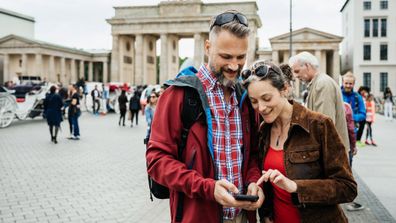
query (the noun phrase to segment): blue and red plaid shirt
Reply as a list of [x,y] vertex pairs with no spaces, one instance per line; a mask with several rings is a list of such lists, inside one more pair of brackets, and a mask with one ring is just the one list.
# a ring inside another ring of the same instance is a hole
[[[243,156],[241,150],[243,143],[243,137],[241,116],[236,95],[235,89],[232,91],[229,104],[225,100],[224,93],[222,85],[218,81],[214,74],[211,72],[207,66],[202,65],[197,74],[198,77],[201,81],[209,102],[212,117],[214,160],[218,179],[225,179],[235,185],[241,192],[243,191],[242,170],[242,164]],[[240,209],[231,207],[231,208],[223,208],[223,215],[224,219],[234,219],[239,214]]]

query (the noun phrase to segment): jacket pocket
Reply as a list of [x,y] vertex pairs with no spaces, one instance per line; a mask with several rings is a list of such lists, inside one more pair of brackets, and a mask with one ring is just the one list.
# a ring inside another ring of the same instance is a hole
[[308,163],[312,162],[316,162],[320,157],[320,152],[317,150],[314,150],[310,151],[301,151],[291,152],[289,157],[289,161],[294,164]]

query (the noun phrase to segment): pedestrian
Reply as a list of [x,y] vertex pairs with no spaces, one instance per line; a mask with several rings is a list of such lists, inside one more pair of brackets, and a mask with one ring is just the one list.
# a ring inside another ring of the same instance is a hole
[[332,121],[328,116],[309,110],[293,100],[288,100],[287,80],[279,67],[270,62],[258,61],[253,64],[249,70],[243,73],[244,85],[248,92],[253,108],[263,119],[259,132],[259,164],[263,174],[256,184],[264,183],[265,201],[259,212],[264,219],[260,218],[261,222],[267,222],[271,220],[275,222],[348,222],[339,204],[351,201],[357,196],[357,186],[348,163],[348,158],[345,152],[345,147]]
[[375,114],[376,110],[375,107],[375,103],[373,94],[369,94],[367,97],[366,102],[366,122],[367,126],[366,131],[366,138],[365,143],[366,145],[370,145],[377,146],[373,139],[372,126],[373,123],[375,119]]
[[[233,10],[219,14],[211,20],[209,32],[209,39],[205,41],[204,47],[208,60],[208,64],[202,64],[195,75],[184,76],[167,83],[172,85],[163,92],[157,106],[155,117],[152,123],[151,134],[146,155],[149,175],[157,182],[169,188],[170,198],[171,222],[189,222],[193,223],[210,222],[231,222],[246,223],[249,216],[249,222],[256,222],[256,212],[248,216],[245,210],[256,210],[262,203],[264,199],[262,189],[255,183],[260,177],[260,171],[257,164],[257,149],[256,142],[257,126],[255,122],[255,115],[248,98],[244,97],[241,85],[239,81],[240,72],[245,64],[248,46],[249,32],[247,16]],[[196,100],[183,99],[187,90],[192,91],[197,94],[204,111],[195,123],[191,127],[189,135],[183,129],[183,122],[181,118],[188,115],[182,114],[184,101],[195,105]],[[237,200],[232,196],[236,194],[258,195],[258,200],[254,202]],[[178,144],[184,138],[186,143],[183,152],[178,158]]]
[[[365,123],[366,117],[366,111],[362,96],[358,93],[353,91],[353,89],[355,82],[355,76],[351,72],[347,72],[347,73],[343,75],[343,79],[342,84],[343,82],[342,90],[343,100],[350,105],[352,110],[355,127],[356,145],[361,148],[364,144],[362,143],[358,137],[358,130],[360,124]],[[347,205],[347,211],[359,211],[365,209],[364,205],[357,202],[353,202]],[[352,166],[352,161],[353,155],[349,158],[352,160],[350,162]]]
[[99,114],[100,104],[100,93],[96,84],[94,88],[91,92],[92,101],[93,105],[92,105],[93,110],[93,114],[97,115]]
[[342,96],[339,86],[329,75],[320,72],[318,59],[315,56],[308,52],[302,52],[289,58],[289,64],[292,68],[294,76],[307,84],[307,88],[308,94],[306,100],[306,107],[311,110],[324,114],[330,117],[334,123],[339,134],[345,146],[346,152],[348,154],[350,149],[344,108]]
[[152,123],[158,100],[159,95],[157,92],[153,91],[152,91],[150,95],[147,100],[149,101],[145,107],[145,114],[147,125],[147,129],[146,138],[149,138],[151,130]]
[[71,122],[73,127],[73,134],[71,138],[68,139],[80,140],[80,131],[79,126],[78,119],[81,114],[80,103],[80,97],[78,91],[78,87],[75,85],[73,85],[72,92],[71,91],[72,97],[71,95],[71,100],[68,113],[70,118],[71,118]]
[[355,83],[355,77],[351,72],[347,72],[347,73],[343,75],[343,83],[342,90],[343,100],[351,105],[351,107],[353,112],[353,116],[355,124],[356,138],[356,143],[358,147],[362,147],[366,145],[361,141],[361,138],[363,131],[360,126],[364,126],[366,121],[366,110],[364,100],[361,94],[358,93],[353,90]]
[[[363,134],[363,132],[365,128],[366,123],[366,119],[362,119],[358,124],[357,133],[356,132],[358,144],[361,146],[364,146],[363,140],[361,139]],[[360,86],[357,91],[358,94],[361,95],[363,101],[364,107],[368,94],[370,93],[370,89],[368,87],[364,86]]]
[[122,121],[122,125],[125,126],[125,117],[127,109],[127,105],[128,101],[125,90],[122,90],[121,94],[118,98],[119,107],[120,113],[119,122],[119,126],[121,125],[121,121]]
[[393,121],[393,106],[394,104],[392,92],[390,88],[388,87],[386,87],[384,93],[383,100],[384,98],[384,116],[385,116],[387,120],[389,120]]
[[131,117],[131,127],[133,127],[133,123],[134,119],[136,119],[135,124],[138,125],[139,111],[141,108],[140,101],[140,97],[138,93],[139,92],[134,92],[134,93],[130,100],[129,105],[129,110]]
[[51,141],[55,143],[56,144],[58,143],[57,138],[58,132],[60,127],[60,123],[63,121],[62,117],[62,113],[63,101],[60,95],[56,93],[56,86],[52,86],[51,85],[49,94],[46,95],[44,102],[44,113],[47,120],[47,123],[49,126]]

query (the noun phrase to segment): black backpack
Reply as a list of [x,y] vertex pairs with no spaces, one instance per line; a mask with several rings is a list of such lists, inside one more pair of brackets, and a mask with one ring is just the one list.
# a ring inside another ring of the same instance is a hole
[[[196,90],[190,87],[184,87],[184,92],[183,107],[182,111],[181,116],[183,127],[181,135],[181,141],[178,147],[178,159],[181,160],[182,154],[185,148],[188,135],[189,131],[191,127],[200,117],[203,113],[203,109],[201,105],[201,101],[198,94]],[[148,180],[150,192],[150,198],[153,202],[153,196],[159,199],[169,199],[169,189],[166,187],[156,182],[148,175]],[[149,141],[149,136],[144,140],[147,146],[148,139]]]

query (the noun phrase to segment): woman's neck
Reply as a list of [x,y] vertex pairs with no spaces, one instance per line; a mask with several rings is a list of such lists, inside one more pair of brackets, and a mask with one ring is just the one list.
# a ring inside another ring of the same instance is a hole
[[293,110],[293,106],[287,101],[283,107],[283,108],[277,119],[275,120],[274,124],[278,126],[284,128],[282,127],[290,123],[292,115]]

